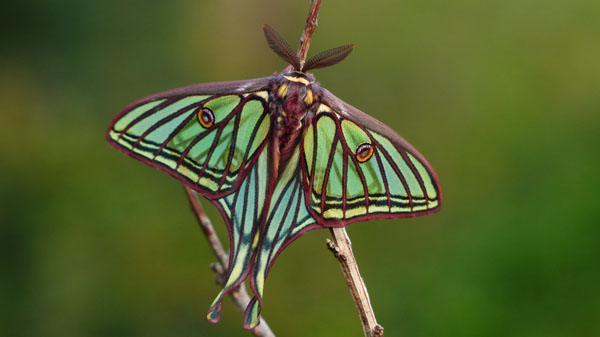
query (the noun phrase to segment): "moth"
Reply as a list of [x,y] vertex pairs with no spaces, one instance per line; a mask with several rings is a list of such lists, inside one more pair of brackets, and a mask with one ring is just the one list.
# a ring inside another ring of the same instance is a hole
[[269,26],[262,27],[269,46],[290,65],[281,74],[250,80],[193,85],[152,95],[130,104],[114,118],[107,131],[107,138],[111,145],[128,155],[175,177],[210,201],[222,215],[229,234],[230,250],[226,284],[211,305],[206,318],[212,323],[220,320],[222,297],[248,278],[254,296],[244,312],[244,328],[251,329],[259,323],[265,279],[276,258],[289,244],[308,231],[326,227],[340,227],[366,220],[412,217],[438,212],[441,201],[441,191],[437,176],[425,158],[412,146],[389,127],[346,103],[321,86],[308,71],[333,65],[343,60],[353,49],[355,45],[347,45],[325,51],[302,63],[287,42]]

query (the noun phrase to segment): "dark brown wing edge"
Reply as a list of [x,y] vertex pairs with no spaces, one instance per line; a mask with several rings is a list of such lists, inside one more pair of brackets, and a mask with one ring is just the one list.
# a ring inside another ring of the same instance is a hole
[[417,215],[424,215],[434,213],[440,210],[442,199],[442,193],[439,181],[437,175],[429,163],[412,145],[399,135],[392,129],[383,123],[369,115],[350,105],[337,97],[325,88],[321,88],[322,92],[322,102],[333,109],[343,117],[387,137],[396,147],[404,149],[410,153],[418,160],[422,163],[432,178],[435,187],[437,191],[439,205],[435,208],[424,212],[414,213]]
[[169,90],[147,96],[135,101],[127,106],[114,118],[109,127],[109,131],[115,121],[135,106],[155,100],[165,98],[182,97],[192,95],[203,95],[207,94],[211,95],[224,94],[237,94],[254,92],[263,90],[267,88],[269,84],[274,78],[273,76],[266,77],[247,80],[221,82],[205,83],[192,85]]

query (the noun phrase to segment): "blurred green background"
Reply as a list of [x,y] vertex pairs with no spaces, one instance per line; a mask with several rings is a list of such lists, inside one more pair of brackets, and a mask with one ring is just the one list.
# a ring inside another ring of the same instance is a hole
[[[436,169],[442,184],[444,202],[441,213],[417,219],[376,221],[349,226],[348,231],[378,319],[389,336],[600,336],[600,177],[600,30],[598,1],[519,0],[395,1],[324,0],[310,54],[349,42],[358,46],[346,62],[314,73],[321,84],[341,98],[391,126],[418,148]],[[117,152],[103,138],[109,122],[125,105],[147,94],[195,83],[264,77],[286,66],[266,46],[260,24],[269,22],[296,47],[306,19],[309,1],[245,1],[149,0],[115,1],[36,1],[4,3],[0,16],[0,188],[0,335],[10,336],[247,336],[236,308],[227,299],[221,324],[211,325],[203,318],[218,289],[208,265],[215,260],[195,222],[180,182]],[[263,314],[278,336],[363,336],[358,317],[338,264],[324,246],[328,231],[313,231],[292,244],[276,263],[267,282]],[[215,209],[205,203],[223,239],[225,229]]]

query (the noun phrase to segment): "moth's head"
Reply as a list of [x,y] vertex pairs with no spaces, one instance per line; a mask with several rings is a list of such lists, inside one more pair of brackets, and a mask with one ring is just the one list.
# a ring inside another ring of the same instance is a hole
[[295,71],[300,73],[304,73],[312,69],[327,67],[339,63],[348,56],[355,46],[354,44],[350,44],[330,49],[318,54],[307,61],[299,59],[299,58],[289,45],[271,26],[264,24],[263,29],[267,42],[273,51],[292,66]]
[[311,74],[291,70],[280,75],[276,85],[272,88],[274,96],[278,99],[285,113],[291,115],[302,115],[320,100],[320,92],[319,85]]

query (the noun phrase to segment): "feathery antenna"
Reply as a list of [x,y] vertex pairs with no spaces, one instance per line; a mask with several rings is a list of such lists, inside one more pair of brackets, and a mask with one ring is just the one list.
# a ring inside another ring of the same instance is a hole
[[293,66],[295,70],[300,70],[301,66],[300,61],[290,46],[270,25],[264,24],[263,29],[264,34],[270,47],[275,53],[281,57],[287,62]]
[[345,59],[348,56],[355,46],[354,44],[349,44],[339,47],[330,49],[320,53],[308,60],[304,65],[302,71],[307,71],[313,69],[321,68],[330,66],[338,63]]
[[300,40],[300,47],[297,56],[288,43],[270,26],[266,24],[263,25],[263,31],[269,45],[274,52],[291,65],[296,71],[303,72],[313,69],[321,68],[333,65],[339,63],[348,56],[355,46],[354,44],[350,44],[327,50],[318,54],[307,61],[306,58],[314,30],[316,29],[318,13],[320,8],[321,0],[311,0],[311,5],[305,28]]

